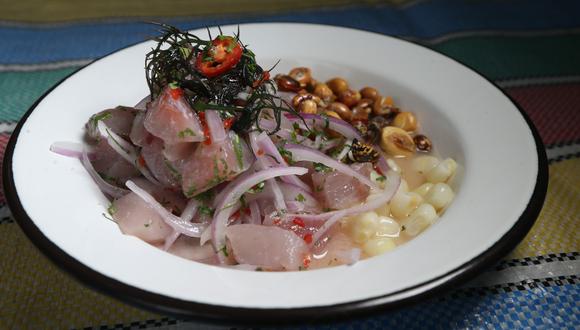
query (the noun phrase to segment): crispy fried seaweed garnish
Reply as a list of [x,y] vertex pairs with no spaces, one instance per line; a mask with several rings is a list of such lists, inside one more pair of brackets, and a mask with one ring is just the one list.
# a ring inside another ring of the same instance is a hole
[[[209,109],[220,111],[222,117],[235,117],[236,121],[232,129],[239,133],[249,132],[254,126],[262,132],[259,121],[264,111],[268,111],[277,124],[275,130],[267,132],[270,134],[275,133],[280,127],[282,112],[288,112],[300,116],[290,105],[275,94],[276,89],[273,81],[267,78],[271,69],[265,75],[265,70],[257,64],[255,54],[240,42],[243,51],[241,59],[235,67],[221,75],[214,78],[207,78],[197,71],[195,67],[196,58],[211,44],[211,40],[204,40],[190,33],[182,31],[175,27],[165,24],[157,24],[161,27],[161,36],[155,39],[158,43],[146,56],[145,62],[147,82],[153,99],[169,84],[181,87],[187,100],[195,111],[203,111]],[[248,93],[245,105],[236,105],[236,97],[241,93]],[[240,41],[239,27],[234,39]]]

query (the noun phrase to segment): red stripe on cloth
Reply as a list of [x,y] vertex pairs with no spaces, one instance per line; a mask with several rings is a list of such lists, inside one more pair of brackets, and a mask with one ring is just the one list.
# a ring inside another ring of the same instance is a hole
[[534,124],[538,129],[543,141],[545,145],[556,143],[574,141],[580,139],[580,83],[566,84],[546,86],[540,86],[509,88],[505,90],[522,108],[530,117]]
[[[10,137],[10,134],[0,134],[0,174],[2,169],[3,164],[3,160],[6,147]],[[0,175],[0,204],[4,204],[5,203],[5,199],[3,190],[3,186],[2,175]]]

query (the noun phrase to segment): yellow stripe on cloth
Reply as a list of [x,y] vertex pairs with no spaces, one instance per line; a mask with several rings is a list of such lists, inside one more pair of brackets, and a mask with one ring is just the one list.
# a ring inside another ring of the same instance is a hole
[[0,329],[60,329],[117,324],[119,323],[128,324],[132,322],[150,319],[159,319],[161,316],[132,307],[83,286],[60,270],[38,251],[21,231],[16,223],[6,223],[0,225],[0,299]]
[[540,215],[532,229],[525,238],[506,259],[513,259],[555,253],[580,252],[580,158],[555,163],[549,166],[549,184],[545,203]]
[[[121,1],[115,0],[86,1],[70,0],[50,0],[4,1],[0,0],[0,20],[31,22],[46,22],[69,21],[89,19],[139,17],[188,16],[251,14],[258,14],[273,13],[285,11],[354,5],[362,2],[351,0],[281,0],[277,1],[265,0],[234,1],[228,0],[215,0],[211,1],[201,0],[125,0]],[[411,0],[365,0],[364,4],[402,4]]]

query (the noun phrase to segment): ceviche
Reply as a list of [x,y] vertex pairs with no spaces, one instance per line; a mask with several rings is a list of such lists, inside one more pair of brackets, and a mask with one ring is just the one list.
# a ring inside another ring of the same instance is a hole
[[111,202],[105,215],[116,223],[124,234],[133,236],[170,253],[199,262],[258,271],[303,270],[353,263],[388,251],[417,235],[435,222],[453,199],[455,193],[448,183],[458,167],[452,158],[442,159],[433,154],[432,140],[420,133],[420,124],[413,112],[399,109],[394,98],[372,87],[355,88],[342,78],[333,78],[325,82],[317,80],[310,68],[300,67],[274,77],[256,62],[256,55],[242,43],[239,30],[231,36],[221,33],[206,40],[167,25],[160,25],[163,31],[155,46],[146,56],[146,79],[151,93],[134,106],[119,106],[95,113],[86,123],[86,141],[82,144],[55,142],[50,150],[63,155],[78,157],[88,173]]

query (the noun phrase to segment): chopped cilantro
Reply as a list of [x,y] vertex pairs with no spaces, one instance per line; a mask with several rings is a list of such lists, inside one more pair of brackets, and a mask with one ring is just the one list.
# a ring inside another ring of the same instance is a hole
[[243,152],[242,147],[239,136],[236,134],[235,133],[233,140],[233,145],[236,156],[237,161],[238,163],[239,169],[242,169],[244,164],[243,163]]
[[205,205],[200,205],[198,209],[200,214],[201,214],[209,216],[213,216],[215,210],[212,208]]
[[[168,86],[172,89],[176,89],[180,87],[178,83],[174,81],[168,84]],[[179,50],[183,52],[181,49]]]
[[212,200],[215,194],[216,193],[212,190],[208,190],[204,192],[197,195],[198,196],[192,197],[198,201],[202,202],[206,202],[206,203]]
[[169,170],[171,174],[176,180],[181,181],[182,177],[181,173],[166,159],[164,157],[164,162],[166,166]]
[[263,271],[263,268],[262,267],[258,267],[254,270],[257,271]]
[[108,119],[112,117],[112,115],[110,111],[106,111],[93,115],[91,119],[91,123],[96,129],[98,121],[104,120]]
[[300,125],[296,122],[295,121],[292,125],[292,127],[296,130],[300,129]]
[[108,214],[112,216],[117,212],[117,208],[116,207],[112,202],[109,207],[107,209]]
[[195,136],[195,133],[189,128],[187,128],[183,130],[178,132],[178,137],[182,139],[189,136]]
[[196,189],[195,185],[192,184],[189,188],[185,193],[186,197],[193,197],[195,192],[196,192],[197,189]]
[[278,150],[283,158],[291,165],[294,164],[293,157],[292,153],[286,149],[282,147],[278,147]]
[[379,175],[376,179],[376,181],[380,182],[384,182],[386,180],[386,176],[382,175],[380,177]]
[[320,172],[325,173],[332,171],[332,169],[324,164],[315,162],[314,165],[314,169],[316,172]]
[[262,192],[265,186],[265,182],[263,181],[255,185],[246,192],[251,193],[253,193],[251,194]]
[[228,254],[227,249],[225,245],[219,250],[219,251],[223,253],[225,257],[229,257],[229,252]]
[[291,141],[295,143],[298,143],[297,134],[295,131],[292,131],[291,134]]
[[304,196],[300,193],[295,197],[296,202],[297,201],[300,202],[304,202],[306,200]]

